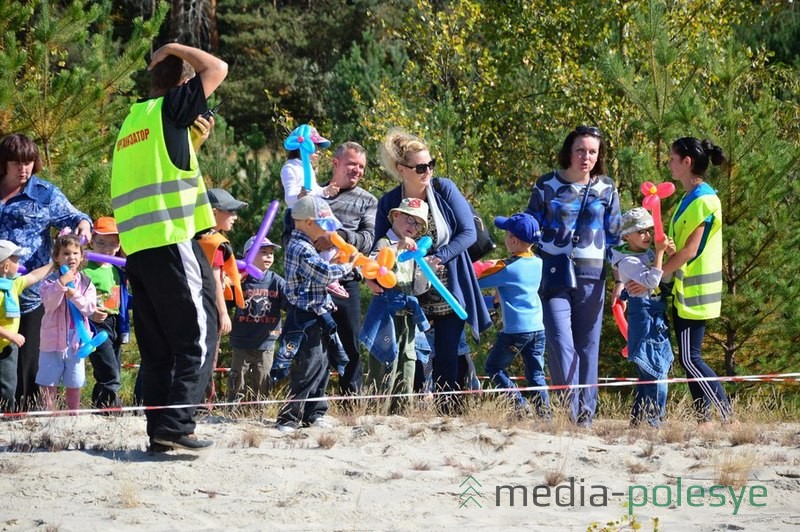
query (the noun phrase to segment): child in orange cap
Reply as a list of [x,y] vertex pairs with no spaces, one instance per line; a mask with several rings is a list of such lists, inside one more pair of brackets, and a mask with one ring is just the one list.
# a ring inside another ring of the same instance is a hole
[[[94,408],[122,407],[119,397],[121,366],[120,344],[127,343],[130,333],[130,323],[128,311],[128,291],[124,271],[120,268],[104,262],[89,260],[83,271],[89,278],[97,290],[97,308],[90,317],[91,327],[97,332],[103,330],[107,332],[109,338],[88,356],[92,365],[95,381],[91,396]],[[91,245],[93,251],[99,254],[111,256],[119,256],[121,250],[120,245],[119,232],[114,218],[106,216],[95,219]]]

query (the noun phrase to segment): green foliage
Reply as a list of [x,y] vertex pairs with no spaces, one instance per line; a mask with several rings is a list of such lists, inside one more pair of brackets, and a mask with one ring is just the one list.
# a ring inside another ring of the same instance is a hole
[[143,66],[141,60],[166,13],[166,5],[161,5],[150,21],[133,20],[133,37],[124,45],[112,41],[112,28],[108,21],[111,2],[77,0],[70,2],[38,1],[28,2],[0,2],[0,36],[0,66],[4,72],[0,90],[0,133],[21,132],[28,134],[38,143],[45,167],[50,176],[77,205],[93,215],[110,213],[108,153],[116,134],[116,128],[127,111],[127,99],[113,97],[131,87],[130,73]]

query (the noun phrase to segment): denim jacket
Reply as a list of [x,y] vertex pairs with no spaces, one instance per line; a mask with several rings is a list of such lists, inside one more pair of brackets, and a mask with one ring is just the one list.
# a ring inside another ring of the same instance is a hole
[[431,327],[420,307],[416,297],[402,293],[397,290],[385,290],[382,294],[374,296],[367,310],[360,333],[359,339],[370,353],[384,364],[391,365],[398,355],[398,347],[394,322],[392,318],[398,311],[406,309],[412,313],[414,323],[420,331],[425,331]]
[[666,305],[666,297],[652,298],[633,297],[628,299],[628,339],[629,361],[635,363],[652,375],[661,379],[666,378],[674,358],[669,337],[669,330],[665,319]]
[[323,342],[327,343],[327,351],[331,365],[336,368],[340,375],[344,373],[344,367],[349,361],[339,338],[336,328],[336,324],[330,312],[319,315],[290,305],[286,317],[282,332],[278,342],[279,346],[275,354],[272,368],[274,379],[288,371],[292,361],[298,353],[303,341],[307,338],[306,331],[313,326],[321,326]]

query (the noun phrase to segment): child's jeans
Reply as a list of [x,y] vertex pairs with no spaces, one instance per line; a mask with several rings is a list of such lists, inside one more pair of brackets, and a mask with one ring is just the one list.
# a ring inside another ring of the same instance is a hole
[[[545,334],[543,330],[524,333],[515,333],[511,334],[502,332],[497,335],[496,342],[489,354],[485,364],[485,370],[492,379],[495,385],[501,388],[517,388],[505,372],[517,354],[521,354],[525,369],[525,375],[529,386],[545,386],[544,365]],[[536,413],[542,417],[549,417],[550,411],[549,395],[547,390],[531,391],[531,399],[536,409]],[[511,393],[518,408],[524,410],[528,409],[528,402],[518,390]]]
[[[628,301],[628,340],[629,360],[637,365],[640,380],[646,381],[661,380],[667,378],[673,359],[668,328],[665,317],[666,303],[663,298],[631,297]],[[667,392],[667,383],[660,384],[637,384],[631,416],[633,424],[645,420],[654,427],[660,426],[664,418]]]
[[[667,396],[667,383],[663,382],[662,383],[644,384],[638,384],[635,389],[635,395],[631,413],[632,423],[636,425],[645,419],[652,427],[659,427],[663,422],[665,412]],[[659,378],[649,373],[640,366],[637,366],[639,379],[641,381],[651,381],[660,380]]]
[[[318,318],[314,313],[302,310],[295,307],[290,307],[286,318],[284,334],[300,345],[293,346],[297,351],[291,363],[289,375],[290,383],[290,391],[289,398],[293,400],[284,405],[277,417],[278,424],[291,426],[296,428],[302,424],[310,424],[327,413],[328,405],[324,394],[328,381],[328,355],[323,345],[322,326]],[[290,327],[299,329],[289,331]]]

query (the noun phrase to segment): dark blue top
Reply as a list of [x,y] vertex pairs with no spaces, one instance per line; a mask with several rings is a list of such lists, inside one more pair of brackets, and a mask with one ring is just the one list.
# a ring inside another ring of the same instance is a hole
[[288,304],[285,294],[285,280],[277,274],[267,270],[261,280],[248,276],[242,281],[242,287],[245,303],[245,309],[236,308],[232,322],[230,337],[231,346],[238,349],[255,349],[266,350],[277,339],[280,332],[281,318],[281,311],[286,309]]
[[[32,175],[21,192],[0,204],[0,239],[8,240],[23,248],[19,263],[24,265],[29,272],[51,261],[52,247],[51,228],[59,230],[69,227],[74,229],[83,219],[91,224],[91,218],[74,207],[58,187],[51,183]],[[39,282],[23,291],[20,297],[21,313],[28,313],[40,306]]]
[[[446,245],[435,249],[433,253],[449,269],[448,282],[448,289],[467,312],[468,316],[467,322],[476,334],[489,328],[492,324],[491,319],[484,303],[478,283],[467,252],[468,247],[475,242],[476,232],[473,217],[469,204],[452,181],[446,178],[433,178],[431,187],[438,207],[451,232],[450,242]],[[389,210],[399,206],[402,199],[402,186],[398,186],[385,194],[379,201],[375,221],[375,242],[385,236],[390,228],[389,219]]]

